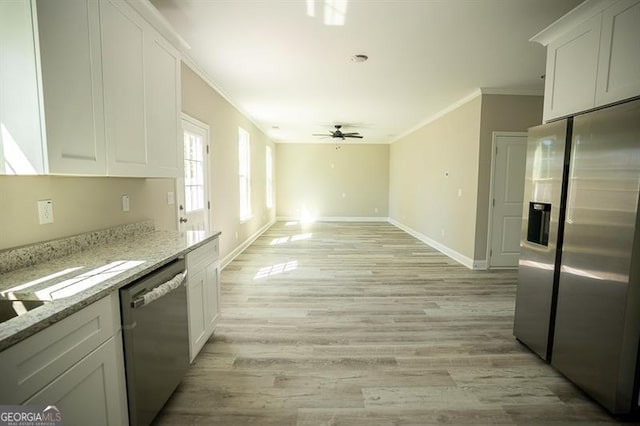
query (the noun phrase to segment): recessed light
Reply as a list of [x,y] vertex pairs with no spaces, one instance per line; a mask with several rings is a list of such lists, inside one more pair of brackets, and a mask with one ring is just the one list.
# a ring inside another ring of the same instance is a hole
[[354,55],[350,58],[352,62],[364,62],[368,60],[368,56],[363,54],[358,54]]

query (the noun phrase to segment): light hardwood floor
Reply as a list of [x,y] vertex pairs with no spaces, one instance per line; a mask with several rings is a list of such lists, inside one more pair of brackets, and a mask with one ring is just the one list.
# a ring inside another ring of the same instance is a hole
[[222,315],[214,334],[158,418],[156,424],[285,425],[564,424],[616,424],[614,420],[554,370],[516,341],[512,335],[516,271],[471,271],[395,227],[385,223],[342,223],[288,224],[279,222],[222,271]]

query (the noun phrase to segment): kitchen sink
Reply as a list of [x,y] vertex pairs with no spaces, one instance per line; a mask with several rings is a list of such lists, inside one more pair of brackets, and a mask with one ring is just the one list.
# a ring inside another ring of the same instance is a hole
[[2,323],[16,317],[24,314],[27,312],[42,306],[50,301],[34,300],[14,300],[0,299],[0,323]]

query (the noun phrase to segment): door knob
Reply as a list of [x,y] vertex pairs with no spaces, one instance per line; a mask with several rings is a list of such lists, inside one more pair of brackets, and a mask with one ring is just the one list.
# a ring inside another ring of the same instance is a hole
[[180,223],[185,223],[189,220],[187,218],[181,217],[179,220]]

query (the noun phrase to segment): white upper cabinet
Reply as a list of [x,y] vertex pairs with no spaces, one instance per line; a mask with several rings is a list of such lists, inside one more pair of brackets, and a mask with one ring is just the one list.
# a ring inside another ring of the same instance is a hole
[[[150,10],[150,3],[127,2],[120,0],[0,0],[0,120],[2,124],[0,135],[0,174],[68,174],[146,177],[179,177],[182,173],[182,144],[179,132],[180,106],[180,54],[151,24],[155,16]],[[163,23],[157,24],[168,34],[172,31]]]
[[180,115],[180,54],[152,28],[127,4],[121,1],[105,0],[101,3],[102,49],[104,80],[106,132],[108,152],[108,169],[110,175],[135,176],[176,177],[181,173],[182,153],[178,129],[178,122]]
[[531,39],[547,47],[547,56],[544,109],[543,117],[545,121],[567,116],[627,99],[640,96],[640,4],[640,0],[587,0]]
[[37,51],[37,36],[34,32],[33,17],[35,13],[35,5],[29,2],[0,1],[0,174],[40,174],[49,172],[43,141],[41,109],[41,99],[39,87],[39,65]]
[[610,7],[603,12],[602,29],[602,35],[598,68],[598,78],[596,90],[596,106],[603,105],[634,96],[640,95],[640,0],[623,0]]
[[102,30],[102,48],[104,83],[106,138],[108,150],[108,167],[110,175],[135,176],[144,176],[148,162],[147,143],[145,132],[145,98],[144,75],[144,24],[125,3],[106,0],[101,3],[100,15]]
[[183,160],[183,144],[176,141],[181,141],[179,120],[180,114],[180,58],[178,52],[155,33],[149,33],[145,40],[145,62],[146,116],[149,166],[155,176],[175,177]]
[[100,29],[98,3],[90,1],[64,0],[39,0],[37,4],[38,16],[38,25],[48,155],[50,173],[87,174],[106,175],[106,158],[104,134],[104,119],[102,89],[102,74],[100,50],[95,48],[100,44]]
[[584,88],[595,88],[597,74],[598,52],[600,40],[600,16],[595,16],[557,39],[547,47],[546,81],[544,99],[544,119],[569,115],[576,111],[592,108],[594,104],[594,91]]

